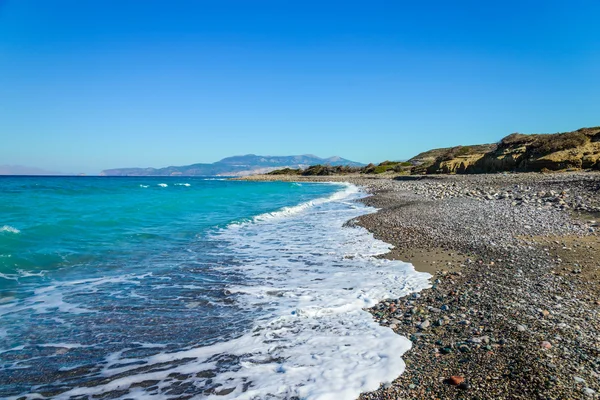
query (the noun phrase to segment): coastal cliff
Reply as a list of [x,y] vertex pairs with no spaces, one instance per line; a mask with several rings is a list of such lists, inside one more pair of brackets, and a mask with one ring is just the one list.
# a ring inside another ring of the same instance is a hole
[[387,175],[462,174],[474,174],[508,172],[534,172],[600,170],[600,127],[590,127],[568,132],[552,134],[529,134],[513,133],[503,138],[497,143],[460,146],[433,149],[419,154],[406,161],[385,161],[377,165],[371,164],[361,167],[339,164],[335,166],[318,164],[305,168],[284,168],[271,171],[267,174],[280,180],[285,176],[301,177],[312,176],[326,176],[356,174],[364,176]]
[[553,134],[535,134],[529,135],[514,133],[504,138],[497,144],[492,144],[472,146],[459,146],[451,148],[438,149],[419,154],[410,160],[416,166],[410,171],[414,174],[443,174],[454,173],[458,174],[508,172],[536,172],[565,170],[600,169],[600,127],[582,128],[576,131]]

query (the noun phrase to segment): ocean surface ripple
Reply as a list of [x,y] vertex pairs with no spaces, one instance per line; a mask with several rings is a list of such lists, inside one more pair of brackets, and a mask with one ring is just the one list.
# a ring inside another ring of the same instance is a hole
[[[365,229],[346,225],[347,220],[376,211],[356,201],[365,195],[353,185],[230,182],[210,179],[181,180],[124,179],[58,182],[41,179],[26,180],[0,181],[6,189],[0,200],[8,212],[4,228],[19,226],[21,232],[0,232],[0,372],[0,398],[46,398],[59,399],[102,398],[313,399],[351,399],[397,377],[405,370],[401,355],[410,348],[410,341],[375,322],[365,309],[385,298],[397,298],[429,286],[429,274],[415,272],[410,264],[375,257],[389,250],[389,245],[373,238]],[[55,208],[51,221],[40,214],[25,219],[22,213],[35,204],[43,210]],[[54,201],[69,198],[71,209]],[[52,233],[44,243],[35,240]]]

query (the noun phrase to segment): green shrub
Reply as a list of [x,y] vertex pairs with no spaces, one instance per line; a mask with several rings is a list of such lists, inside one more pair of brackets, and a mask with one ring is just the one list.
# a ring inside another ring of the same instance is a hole
[[505,137],[501,140],[500,144],[504,146],[509,146],[530,143],[535,135],[527,135],[518,133],[514,133]]
[[300,169],[296,169],[284,168],[283,169],[275,170],[268,173],[268,175],[296,175],[300,174],[301,170]]
[[472,148],[469,146],[460,146],[456,153],[457,156],[462,156],[467,155],[472,153]]
[[388,165],[379,165],[375,167],[373,172],[377,174],[383,173],[388,171],[389,170],[393,169],[393,167],[391,167]]
[[555,152],[575,148],[584,145],[588,140],[587,136],[580,132],[574,131],[575,132],[570,132],[559,134],[538,135],[537,140],[532,145],[533,151],[539,154],[549,154]]
[[313,175],[321,176],[339,174],[359,173],[361,169],[357,167],[345,166],[316,165],[312,165],[300,173],[305,176],[315,176]]

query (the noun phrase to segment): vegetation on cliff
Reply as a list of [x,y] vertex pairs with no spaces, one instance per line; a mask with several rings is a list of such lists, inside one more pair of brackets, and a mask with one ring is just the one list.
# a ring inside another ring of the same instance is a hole
[[377,165],[371,164],[363,167],[347,166],[314,165],[304,169],[292,169],[288,168],[272,171],[271,175],[289,175],[318,176],[356,173],[365,174],[380,174],[384,173],[405,174],[487,173],[502,172],[535,172],[588,169],[600,170],[600,127],[578,129],[576,131],[552,134],[529,134],[513,133],[503,138],[497,143],[462,146],[434,149],[421,153],[407,161],[385,161]]
[[339,175],[342,174],[380,174],[388,172],[397,173],[403,173],[408,174],[414,165],[413,163],[409,162],[385,161],[377,165],[371,164],[361,168],[350,166],[313,165],[303,170],[286,168],[272,171],[267,174],[270,175],[290,175],[313,176]]
[[505,172],[523,172],[527,171],[536,172],[566,170],[593,169],[600,169],[600,127],[584,128],[575,131],[552,134],[535,134],[529,135],[514,133],[503,138],[499,143],[477,146],[471,146],[467,152],[460,146],[448,149],[439,149],[433,162],[428,165],[424,163],[414,169],[412,173],[482,173]]
[[294,169],[286,168],[272,171],[267,174],[270,175],[291,175],[314,176],[319,176],[334,175],[355,173],[359,173],[361,170],[361,168],[350,166],[338,166],[324,165],[318,164],[316,165],[310,166],[305,169]]
[[428,173],[431,167],[443,161],[448,161],[458,157],[471,157],[484,154],[494,150],[497,148],[497,144],[482,144],[478,145],[458,146],[446,148],[433,149],[419,154],[408,161],[415,166],[411,170],[411,174],[421,174]]

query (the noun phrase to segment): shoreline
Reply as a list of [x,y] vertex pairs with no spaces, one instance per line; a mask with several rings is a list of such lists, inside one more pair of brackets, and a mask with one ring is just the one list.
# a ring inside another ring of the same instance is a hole
[[419,271],[432,274],[432,287],[407,298],[384,301],[370,310],[376,320],[413,341],[413,348],[401,356],[406,364],[406,371],[390,385],[360,396],[360,400],[415,398],[481,398],[485,399],[580,398],[597,398],[600,390],[600,292],[597,283],[600,278],[600,244],[595,219],[600,220],[599,195],[600,173],[578,172],[574,173],[485,175],[449,175],[394,179],[390,176],[371,178],[356,175],[315,177],[275,176],[245,177],[241,180],[316,182],[348,182],[363,187],[371,196],[360,201],[379,209],[376,213],[359,217],[353,222],[369,230],[375,237],[393,245],[394,249],[382,257],[409,262]]

